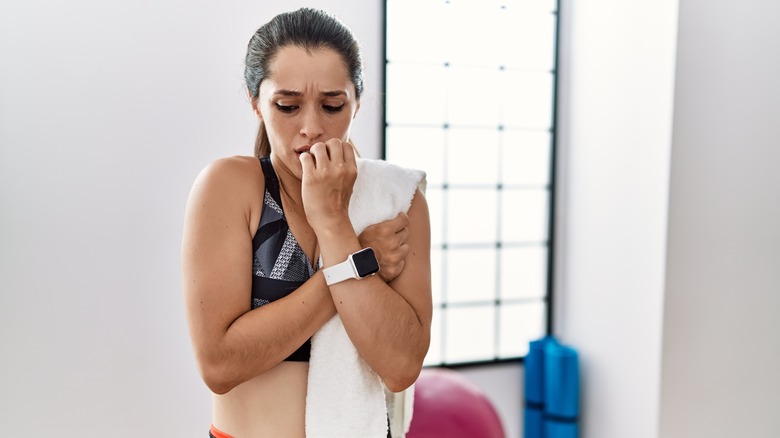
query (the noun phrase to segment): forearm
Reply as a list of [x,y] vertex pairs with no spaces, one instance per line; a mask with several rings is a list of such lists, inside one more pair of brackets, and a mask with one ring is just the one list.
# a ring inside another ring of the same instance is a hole
[[[429,325],[404,298],[376,275],[362,280],[348,280],[330,286],[330,293],[347,332],[360,355],[383,379],[388,387],[403,389],[416,378],[428,347],[429,339]],[[324,266],[331,266],[346,259],[348,255],[360,249],[360,245],[351,227],[330,227],[319,236]]]
[[293,293],[256,309],[246,312],[232,322],[207,350],[206,354],[201,359],[202,374],[208,386],[216,393],[225,393],[237,385],[265,372],[285,359],[311,337],[336,311],[324,280],[322,273],[317,273]]
[[336,308],[353,343],[363,359],[380,375],[390,389],[396,391],[404,389],[415,380],[419,372],[429,345],[429,326],[421,321],[415,311],[399,294],[377,277],[361,280],[353,280],[331,286],[331,293],[336,303]]

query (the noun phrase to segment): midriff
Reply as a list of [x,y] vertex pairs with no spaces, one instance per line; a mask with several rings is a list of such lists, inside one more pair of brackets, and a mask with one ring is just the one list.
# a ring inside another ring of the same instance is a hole
[[212,423],[218,429],[236,438],[271,437],[305,437],[305,425],[304,420],[308,370],[308,362],[284,361],[262,374],[237,386],[227,393],[222,395],[214,394],[212,400]]

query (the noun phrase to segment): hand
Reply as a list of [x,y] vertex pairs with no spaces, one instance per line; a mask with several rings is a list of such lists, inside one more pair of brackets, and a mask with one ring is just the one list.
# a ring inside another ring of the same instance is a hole
[[380,268],[378,275],[387,283],[393,280],[403,271],[405,259],[409,252],[409,246],[407,242],[409,235],[409,218],[403,211],[396,218],[375,224],[366,228],[358,237],[362,247],[372,247],[376,255]]
[[300,155],[303,172],[302,181],[302,200],[307,219],[317,235],[319,230],[326,230],[349,222],[348,208],[354,185],[357,175],[357,166],[353,146],[348,142],[343,142],[336,137],[325,142],[315,143],[308,152]]

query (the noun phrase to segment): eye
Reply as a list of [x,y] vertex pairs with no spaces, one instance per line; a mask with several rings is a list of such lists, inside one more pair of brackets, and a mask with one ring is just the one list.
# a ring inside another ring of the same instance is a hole
[[326,112],[331,113],[337,113],[339,112],[343,109],[344,105],[343,103],[340,105],[335,106],[333,105],[322,105],[322,107]]
[[278,110],[284,113],[291,113],[299,108],[298,106],[294,105],[282,105],[278,102],[274,104]]

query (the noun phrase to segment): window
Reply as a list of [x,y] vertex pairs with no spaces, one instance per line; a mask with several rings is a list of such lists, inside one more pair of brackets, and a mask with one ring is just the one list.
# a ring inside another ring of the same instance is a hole
[[425,365],[447,365],[513,359],[526,355],[529,341],[549,333],[553,189],[557,11],[557,2],[548,0],[496,1],[392,0],[386,1],[385,156],[391,162],[425,170],[428,176],[427,198],[431,215],[434,312],[431,345]]

